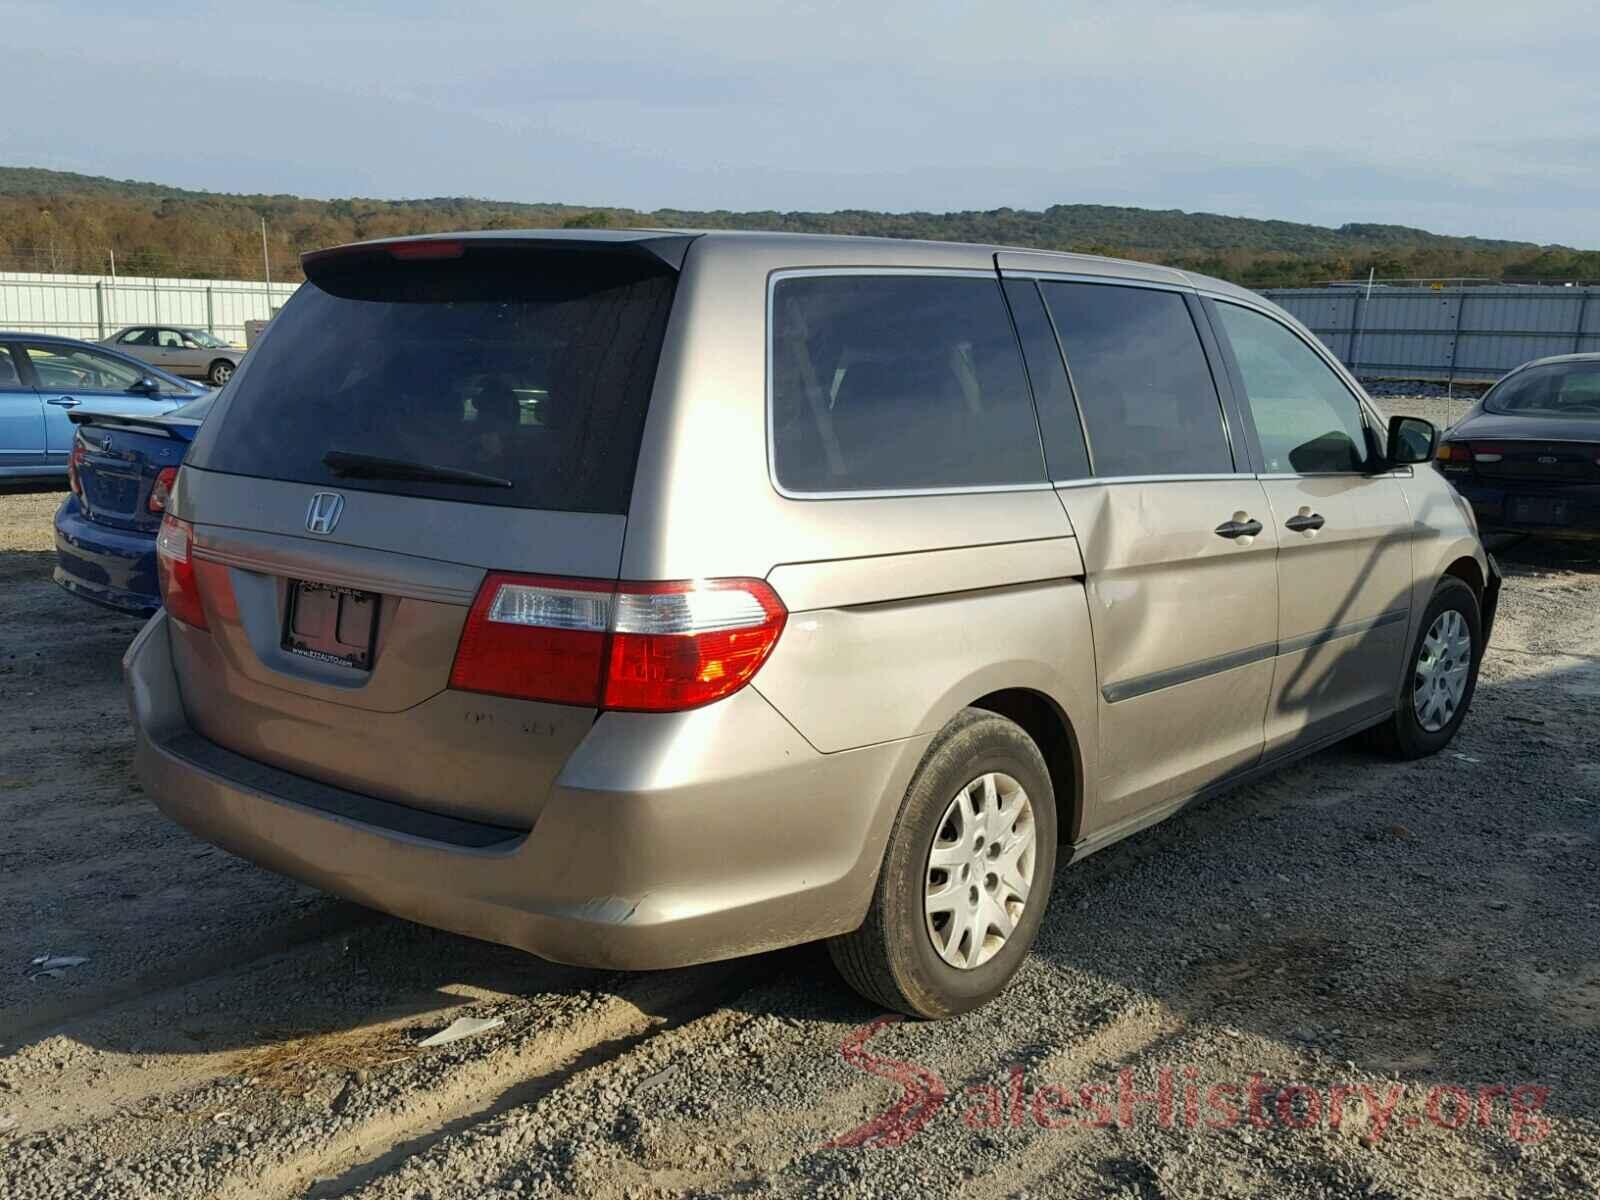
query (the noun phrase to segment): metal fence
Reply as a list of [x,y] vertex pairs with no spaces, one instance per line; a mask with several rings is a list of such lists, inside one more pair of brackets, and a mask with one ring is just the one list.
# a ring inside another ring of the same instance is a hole
[[267,320],[297,288],[298,284],[219,280],[67,275],[42,273],[0,272],[0,329],[57,334],[96,341],[124,326],[140,324],[198,327],[243,344],[245,321]]
[[1523,362],[1550,355],[1600,350],[1600,287],[1516,286],[1374,288],[1342,287],[1265,290],[1263,294],[1301,319],[1357,376],[1444,382],[1492,381]]

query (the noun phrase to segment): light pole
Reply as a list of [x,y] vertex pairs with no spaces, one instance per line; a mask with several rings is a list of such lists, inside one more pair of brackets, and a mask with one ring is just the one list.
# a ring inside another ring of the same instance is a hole
[[262,242],[264,273],[264,291],[266,304],[265,319],[270,320],[272,311],[270,285],[270,261],[268,253],[267,226],[263,216],[260,223]]

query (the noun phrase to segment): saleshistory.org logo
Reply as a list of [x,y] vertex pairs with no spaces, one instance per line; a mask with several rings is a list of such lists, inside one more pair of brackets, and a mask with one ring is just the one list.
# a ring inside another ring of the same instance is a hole
[[[1053,1081],[1030,1088],[1022,1066],[1011,1066],[1006,1085],[978,1084],[961,1089],[961,1121],[972,1130],[1031,1127],[1047,1130],[1067,1128],[1126,1128],[1150,1119],[1163,1128],[1225,1130],[1244,1125],[1293,1131],[1352,1128],[1374,1145],[1392,1128],[1416,1128],[1426,1124],[1439,1129],[1490,1128],[1506,1113],[1506,1133],[1518,1143],[1537,1143],[1549,1135],[1549,1121],[1540,1115],[1551,1090],[1538,1084],[1457,1086],[1441,1085],[1410,1091],[1405,1084],[1273,1084],[1257,1073],[1246,1082],[1201,1083],[1196,1067],[1160,1067],[1141,1092],[1131,1069],[1120,1070],[1115,1081],[1071,1086]],[[823,1144],[825,1148],[898,1148],[912,1139],[951,1101],[950,1090],[936,1071],[921,1065],[881,1057],[866,1050],[867,1040],[902,1017],[887,1015],[853,1031],[840,1046],[844,1061],[870,1074],[899,1084],[904,1094],[884,1112]],[[1423,1098],[1421,1115],[1406,1111],[1405,1100]]]
[[317,492],[311,498],[306,515],[305,526],[309,532],[326,535],[332,533],[338,524],[344,505],[344,498],[340,494],[332,492]]

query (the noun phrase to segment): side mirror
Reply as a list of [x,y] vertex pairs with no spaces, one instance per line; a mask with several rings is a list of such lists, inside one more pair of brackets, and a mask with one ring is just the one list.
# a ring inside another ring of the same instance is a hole
[[146,395],[154,395],[160,392],[159,384],[153,377],[142,377],[126,389],[131,393]]
[[1388,430],[1388,462],[1394,466],[1420,464],[1431,461],[1436,451],[1439,437],[1437,428],[1429,421],[1417,417],[1395,416],[1390,419]]

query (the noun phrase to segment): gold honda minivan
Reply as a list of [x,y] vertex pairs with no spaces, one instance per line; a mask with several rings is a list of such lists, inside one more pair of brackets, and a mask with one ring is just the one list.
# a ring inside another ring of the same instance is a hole
[[572,964],[641,969],[696,963],[826,938],[843,977],[874,1002],[927,1018],[962,1013],[999,992],[1034,942],[1056,870],[1198,799],[1359,732],[1406,757],[1438,751],[1468,711],[1500,584],[1465,505],[1430,462],[1436,434],[1423,420],[1380,420],[1359,386],[1304,327],[1252,292],[1169,268],[1060,253],[907,241],[717,232],[499,231],[364,243],[306,255],[306,280],[222,393],[183,465],[158,542],[165,605],[125,656],[142,783],[164,811],[201,836],[260,864],[377,908]]

